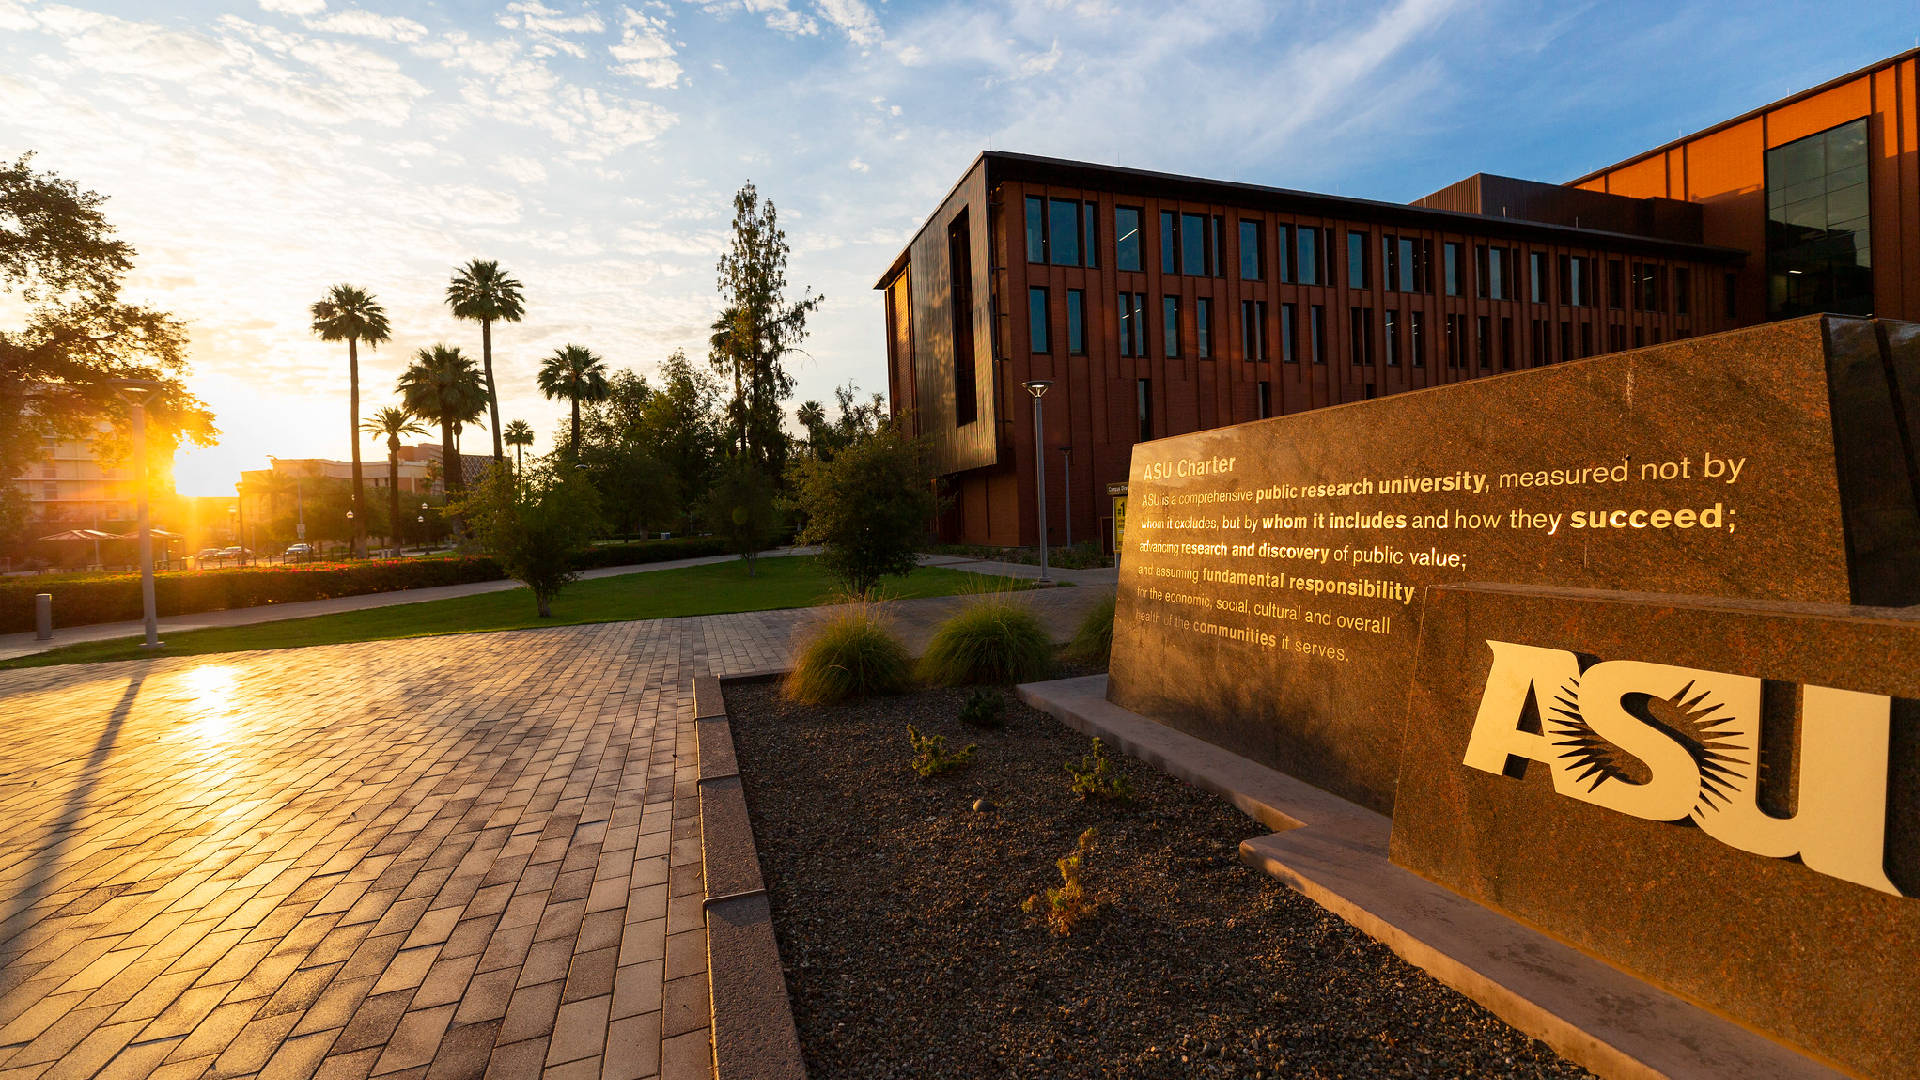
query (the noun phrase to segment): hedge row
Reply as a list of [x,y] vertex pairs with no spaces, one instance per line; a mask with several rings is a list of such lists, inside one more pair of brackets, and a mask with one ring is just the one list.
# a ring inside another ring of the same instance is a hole
[[[256,606],[497,580],[506,576],[494,560],[480,555],[445,558],[370,561],[346,564],[233,568],[160,574],[155,577],[156,608],[161,617]],[[34,597],[43,591],[53,594],[56,627],[140,619],[143,613],[139,574],[119,574],[57,579],[19,578],[0,580],[0,633],[34,630]],[[595,546],[579,554],[575,562],[582,570],[726,553],[724,543],[707,537]]]

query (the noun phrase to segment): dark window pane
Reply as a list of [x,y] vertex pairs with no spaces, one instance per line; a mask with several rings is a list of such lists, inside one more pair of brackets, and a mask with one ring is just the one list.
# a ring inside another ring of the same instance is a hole
[[1867,121],[1863,118],[1766,152],[1768,316],[1775,319],[1818,312],[1866,315],[1874,313],[1871,247],[1871,209],[1867,171]]
[[1115,212],[1115,232],[1116,268],[1122,271],[1142,271],[1142,241],[1140,231],[1140,209],[1131,207],[1118,207]]
[[1300,284],[1314,285],[1321,284],[1319,265],[1320,239],[1320,230],[1316,227],[1299,227],[1298,232],[1297,254],[1298,258],[1298,280]]
[[1136,380],[1138,433],[1139,441],[1150,441],[1153,437],[1153,429],[1151,413],[1151,379],[1142,378]]
[[1176,274],[1176,215],[1171,211],[1162,211],[1160,215],[1161,227],[1161,269],[1163,274]]
[[1080,264],[1079,219],[1079,207],[1076,201],[1054,199],[1049,202],[1049,227],[1050,261],[1056,265],[1076,266]]
[[1211,358],[1211,324],[1212,320],[1210,299],[1202,297],[1196,300],[1195,330],[1196,334],[1196,357],[1201,358]]
[[1048,296],[1047,289],[1043,287],[1031,287],[1029,316],[1030,324],[1031,350],[1036,353],[1044,353],[1049,351],[1048,331]]
[[1293,228],[1287,225],[1279,225],[1276,230],[1277,240],[1276,252],[1279,280],[1284,283],[1292,283],[1298,277],[1295,268],[1297,257],[1293,244]]
[[1067,291],[1067,324],[1069,352],[1073,354],[1081,354],[1086,351],[1085,340],[1085,315],[1083,290],[1071,289]]
[[1368,238],[1366,232],[1348,232],[1348,253],[1347,288],[1369,288],[1367,269],[1368,265]]
[[1240,275],[1242,279],[1252,281],[1262,280],[1261,240],[1262,232],[1259,221],[1240,220],[1239,225],[1239,247]]
[[1445,294],[1449,296],[1460,296],[1460,245],[1455,242],[1446,242],[1443,247],[1443,273]]
[[1097,203],[1089,201],[1083,204],[1083,221],[1084,225],[1083,244],[1084,265],[1091,267],[1098,267],[1097,208]]
[[1179,272],[1188,275],[1202,276],[1209,272],[1207,261],[1207,220],[1204,214],[1181,214],[1179,223],[1181,259]]
[[1163,355],[1177,358],[1180,354],[1179,344],[1180,336],[1180,310],[1178,297],[1166,296],[1163,299]]
[[1400,291],[1409,292],[1416,291],[1416,247],[1414,239],[1403,237],[1398,240],[1399,265],[1398,270]]
[[1290,303],[1281,305],[1280,316],[1280,349],[1283,362],[1290,363],[1297,363],[1296,343],[1296,305]]
[[1313,364],[1326,364],[1325,310],[1323,305],[1313,305],[1310,310],[1310,348]]
[[1029,262],[1044,262],[1046,257],[1045,244],[1045,223],[1044,200],[1036,196],[1028,196],[1025,200],[1027,257]]

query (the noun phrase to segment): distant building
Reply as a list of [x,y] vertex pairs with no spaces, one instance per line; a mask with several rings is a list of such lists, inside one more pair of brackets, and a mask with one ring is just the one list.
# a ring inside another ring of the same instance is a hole
[[[1001,152],[982,153],[882,277],[891,406],[929,440],[954,502],[937,526],[942,539],[997,545],[1036,544],[1035,452],[1045,460],[1050,542],[1110,539],[1112,509],[1105,485],[1125,480],[1135,442],[1674,340],[1817,310],[1920,319],[1920,131],[1916,49],[1562,186],[1480,174],[1407,205]],[[1052,380],[1038,449],[1024,381]]]
[[[30,529],[49,533],[76,528],[104,529],[131,521],[137,515],[132,471],[125,463],[102,459],[92,439],[44,439],[38,459],[28,463],[12,481],[27,498]],[[99,435],[111,435],[111,425],[103,421],[98,427]]]

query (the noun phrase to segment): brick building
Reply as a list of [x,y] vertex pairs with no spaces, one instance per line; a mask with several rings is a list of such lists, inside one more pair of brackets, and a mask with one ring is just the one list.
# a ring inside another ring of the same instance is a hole
[[1024,381],[1053,380],[1044,411],[1050,541],[1085,540],[1111,536],[1107,483],[1125,479],[1134,442],[1689,337],[1812,310],[1920,316],[1914,110],[1916,50],[1565,186],[1480,174],[1407,205],[999,152],[981,154],[875,286],[884,293],[891,400],[929,440],[954,502],[938,525],[943,540],[1005,545],[1036,542],[1032,408]]

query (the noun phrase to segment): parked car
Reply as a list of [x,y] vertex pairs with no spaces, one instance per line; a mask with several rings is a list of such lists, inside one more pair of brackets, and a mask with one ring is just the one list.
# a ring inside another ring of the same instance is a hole
[[199,560],[204,561],[218,560],[222,557],[223,549],[212,547],[208,547],[199,551],[195,557]]
[[311,544],[304,542],[297,542],[288,546],[283,554],[286,559],[303,561],[313,558],[314,550]]
[[252,556],[252,551],[241,546],[230,546],[220,550],[217,557],[224,560]]

